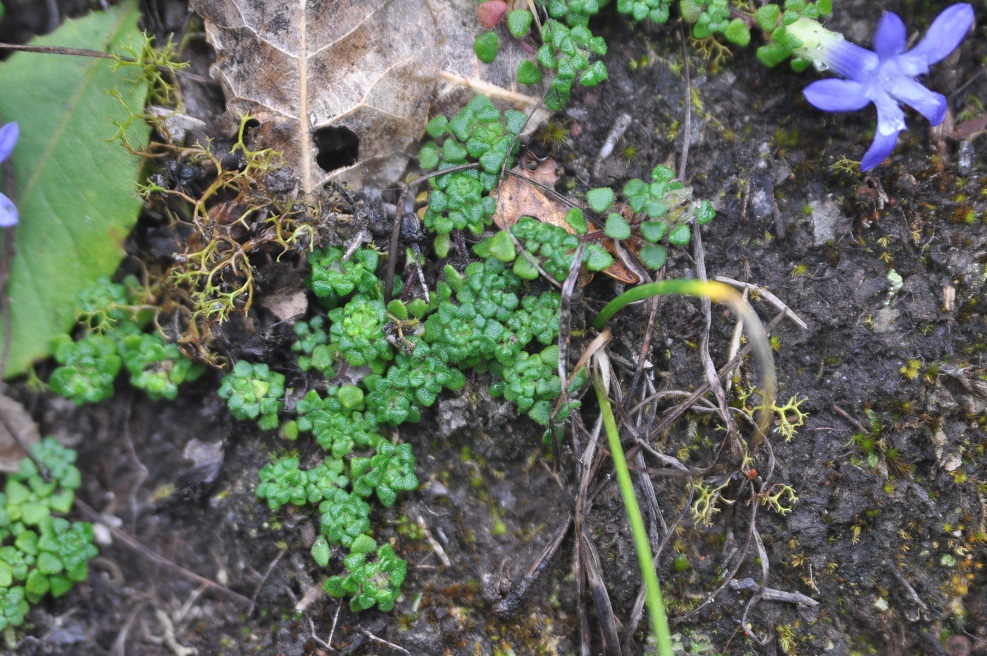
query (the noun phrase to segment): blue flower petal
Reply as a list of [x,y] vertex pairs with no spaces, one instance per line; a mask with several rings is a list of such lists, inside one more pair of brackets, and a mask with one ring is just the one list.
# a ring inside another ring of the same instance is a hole
[[953,5],[942,11],[931,24],[923,39],[911,50],[905,56],[909,61],[924,60],[927,67],[945,58],[955,50],[968,32],[975,19],[974,11],[971,5],[963,3]]
[[19,138],[19,125],[15,122],[9,122],[0,129],[0,162],[4,161],[12,152]]
[[896,131],[886,135],[883,134],[878,130],[875,134],[874,140],[871,146],[865,154],[860,163],[861,170],[865,172],[874,168],[887,158],[891,154],[895,147],[899,133]]
[[873,52],[846,40],[841,37],[827,44],[821,53],[820,62],[841,76],[867,84],[880,64],[880,58]]
[[921,84],[910,78],[903,78],[896,81],[892,94],[895,99],[908,105],[918,111],[934,126],[939,125],[945,118],[947,107],[947,99],[941,94],[931,91]]
[[903,21],[896,13],[885,11],[875,31],[874,38],[874,50],[882,60],[892,58],[904,52],[906,46],[907,30]]
[[848,80],[836,79],[826,79],[813,82],[804,89],[803,93],[808,102],[819,109],[832,112],[840,112],[857,111],[867,106],[872,101],[865,95],[866,87],[860,83]]
[[878,112],[877,132],[886,135],[894,133],[895,134],[906,128],[904,112],[893,97],[884,92],[880,92],[873,99]]
[[0,192],[0,227],[4,228],[13,226],[17,224],[19,219],[19,214],[17,208],[9,198]]

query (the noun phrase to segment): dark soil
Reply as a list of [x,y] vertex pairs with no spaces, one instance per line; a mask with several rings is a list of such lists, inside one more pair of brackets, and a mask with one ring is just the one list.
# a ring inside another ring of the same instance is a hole
[[[628,412],[641,401],[640,386],[620,414],[652,448],[709,473],[689,478],[669,475],[666,463],[647,452],[636,464],[639,490],[656,544],[662,544],[659,572],[677,646],[689,654],[987,654],[987,362],[987,182],[982,139],[955,127],[983,113],[984,16],[955,56],[935,69],[929,85],[949,95],[952,115],[942,129],[932,129],[916,114],[889,162],[866,176],[834,167],[841,158],[860,159],[874,124],[873,108],[853,115],[825,115],[803,101],[800,89],[819,74],[764,69],[748,49],[721,61],[706,59],[688,43],[692,114],[685,120],[686,70],[678,27],[629,30],[617,20],[605,26],[611,80],[597,89],[578,91],[563,117],[564,138],[531,141],[532,152],[555,158],[564,174],[557,189],[578,191],[646,176],[655,162],[679,167],[688,124],[687,182],[717,206],[717,218],[703,230],[706,273],[756,285],[750,300],[766,323],[779,311],[758,288],[778,297],[807,327],[784,318],[772,332],[782,401],[797,396],[809,418],[790,441],[776,430],[766,445],[751,448],[760,479],[749,480],[716,412],[691,411],[656,435],[649,434],[677,399],[664,395],[651,416]],[[581,613],[587,614],[591,653],[604,653],[599,606],[578,588],[571,532],[552,565],[511,614],[493,614],[492,607],[529,568],[566,520],[579,459],[569,438],[546,444],[539,428],[485,394],[483,377],[474,377],[460,396],[447,396],[415,426],[400,429],[400,439],[414,444],[421,487],[390,509],[375,511],[378,539],[391,539],[410,567],[403,598],[392,613],[355,613],[320,591],[324,576],[307,553],[318,529],[313,514],[283,510],[273,515],[254,495],[258,469],[285,447],[276,437],[232,420],[214,393],[219,375],[199,380],[172,403],[154,403],[123,386],[113,401],[82,408],[14,386],[42,429],[78,449],[85,483],[79,497],[119,529],[103,546],[86,584],[31,611],[18,654],[579,654]],[[621,641],[641,583],[619,493],[603,467],[585,524],[598,555]],[[693,390],[705,381],[699,350],[705,315],[698,300],[661,300],[644,378],[657,391]],[[612,322],[611,358],[626,394],[645,339],[649,308],[636,305]],[[837,1],[833,25],[865,45],[880,12],[873,2]],[[725,365],[735,321],[714,305],[710,351],[716,367]],[[704,524],[687,512],[695,492],[690,482],[720,489],[719,511]],[[913,29],[924,29],[940,9],[935,2],[888,1]],[[798,498],[785,515],[758,501],[754,491],[787,484]],[[576,293],[596,309],[620,291],[618,283],[601,277]],[[634,119],[609,158],[596,163],[597,153],[620,112]],[[665,277],[697,276],[695,253],[679,251],[671,256]],[[757,384],[758,373],[743,366],[732,383],[735,393]],[[627,655],[645,652],[646,620],[627,642]],[[192,441],[215,447],[196,463],[182,455]],[[596,405],[587,397],[581,415],[588,428],[595,422]],[[592,335],[581,334],[571,344],[576,355]],[[589,314],[576,302],[576,330]]]

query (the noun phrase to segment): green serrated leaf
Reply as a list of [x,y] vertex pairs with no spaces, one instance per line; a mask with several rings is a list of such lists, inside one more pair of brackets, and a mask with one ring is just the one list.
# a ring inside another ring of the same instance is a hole
[[606,219],[605,230],[605,234],[612,239],[621,240],[629,238],[631,233],[630,227],[628,222],[620,213],[610,213]]
[[505,263],[512,262],[516,257],[516,252],[515,247],[510,235],[507,231],[498,231],[491,240],[489,250],[491,256],[500,261]]
[[606,249],[598,244],[590,244],[587,248],[584,260],[588,269],[592,271],[601,271],[610,267],[613,263],[613,258],[606,250]]
[[651,244],[641,249],[639,253],[639,258],[644,265],[652,269],[656,270],[660,268],[664,265],[667,258],[667,251],[663,246]]
[[577,234],[586,234],[588,227],[583,213],[580,208],[571,208],[567,213],[565,217],[566,224]]
[[593,210],[599,213],[605,212],[613,205],[614,199],[614,193],[612,189],[608,187],[591,189],[587,192],[586,197],[588,203]]
[[325,536],[320,535],[315,541],[311,549],[311,554],[316,563],[321,567],[327,567],[331,554],[330,546]]
[[507,21],[508,29],[514,37],[519,39],[525,37],[529,31],[533,20],[533,15],[528,10],[520,9],[509,12],[507,16]]
[[[17,53],[0,66],[0,117],[19,123],[21,138],[11,158],[15,168],[17,204],[20,216],[10,277],[11,343],[6,376],[22,374],[31,362],[49,354],[52,337],[67,331],[74,322],[75,297],[99,277],[112,274],[125,254],[122,245],[142,205],[134,190],[142,160],[126,150],[113,136],[136,115],[142,115],[147,86],[138,67],[121,66],[115,70],[111,60]],[[140,52],[145,38],[136,26],[140,13],[134,0],[78,20],[70,20],[52,34],[33,40],[31,44],[102,49],[121,52],[124,45]],[[139,118],[124,131],[134,149],[145,146],[150,128]],[[106,93],[118,89],[120,100]]]
[[682,247],[687,246],[691,240],[691,230],[689,224],[683,224],[674,229],[669,235],[668,239],[671,244]]

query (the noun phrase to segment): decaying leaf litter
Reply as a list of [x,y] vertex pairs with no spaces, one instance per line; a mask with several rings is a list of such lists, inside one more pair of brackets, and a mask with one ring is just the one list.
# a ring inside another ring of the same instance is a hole
[[[708,315],[714,365],[728,371],[734,325],[715,309],[708,314],[693,301],[664,300],[615,325],[610,354],[623,396],[627,435],[650,435],[638,460],[642,499],[652,500],[655,547],[662,547],[662,580],[685,647],[719,653],[843,653],[869,645],[893,653],[937,653],[942,629],[953,631],[946,654],[983,651],[984,573],[975,566],[983,547],[970,539],[984,519],[976,456],[983,443],[982,361],[973,350],[983,335],[983,228],[949,220],[982,186],[983,161],[974,160],[965,180],[930,168],[927,146],[917,142],[877,179],[892,203],[879,210],[854,177],[819,165],[861,148],[845,122],[791,113],[787,105],[804,80],[761,69],[742,54],[714,74],[700,58],[691,58],[693,88],[703,102],[692,106],[688,176],[709,197],[719,196],[718,218],[704,233],[706,272],[767,289],[809,327],[803,331],[763,298],[754,302],[777,338],[782,399],[806,396],[807,422],[790,443],[773,436],[775,480],[792,485],[800,497],[786,516],[749,502],[755,479],[737,478],[728,440],[701,416],[702,406],[670,426],[662,426],[677,394],[707,384],[701,348]],[[516,422],[477,386],[471,395],[441,401],[431,429],[401,435],[418,448],[424,486],[398,510],[386,513],[413,566],[413,583],[395,614],[353,615],[317,594],[320,582],[305,553],[306,518],[288,516],[270,531],[270,514],[252,497],[253,478],[273,448],[268,437],[233,429],[221,408],[200,405],[193,393],[171,406],[129,396],[85,413],[45,401],[43,432],[75,436],[92,477],[86,498],[104,513],[120,516],[128,533],[176,562],[258,600],[252,616],[226,594],[198,593],[194,582],[117,546],[103,551],[108,562],[92,576],[87,604],[68,597],[35,612],[35,621],[54,630],[23,645],[26,653],[112,652],[114,643],[160,654],[194,646],[207,653],[389,653],[475,653],[570,653],[578,648],[580,615],[584,614],[596,649],[608,634],[620,640],[639,590],[620,502],[603,475],[576,481],[562,442],[558,465],[546,457],[539,432]],[[563,179],[594,187],[644,173],[655,162],[674,162],[682,150],[684,79],[675,71],[683,55],[670,34],[650,67],[632,72],[617,63],[606,91],[583,93],[567,117],[575,148],[555,148]],[[586,546],[564,538],[558,558],[508,620],[489,613],[565,524],[569,500],[585,484],[596,495],[586,514]],[[600,566],[589,586],[605,585],[616,619],[611,621],[571,579],[575,550],[593,545]],[[611,156],[593,173],[597,148],[607,136],[617,94],[636,116],[619,146],[635,145],[636,157]],[[181,454],[190,437],[223,444],[224,462],[217,481],[202,477]],[[722,484],[720,511],[707,526],[688,515],[700,484],[709,492]],[[614,37],[610,61],[630,60],[649,48],[641,33]],[[615,296],[614,283],[600,277],[575,296],[591,303]],[[700,254],[678,253],[669,265],[675,276],[701,270]],[[885,442],[874,463],[866,461],[857,433]],[[263,610],[290,607],[293,598],[306,611],[272,620]],[[843,8],[844,20],[868,18],[868,2]],[[885,252],[904,280],[901,290],[891,291]],[[672,401],[642,409],[638,388]],[[956,67],[961,81],[976,74],[969,59]],[[824,207],[833,239],[818,241],[823,214]],[[920,360],[919,375],[910,381],[900,369]],[[958,294],[950,312],[941,310],[949,286]],[[715,417],[720,405],[712,395],[700,403]],[[536,137],[530,146],[537,155],[549,154]],[[958,605],[969,617],[964,626],[954,619]],[[736,385],[753,385],[744,369]],[[178,491],[156,502],[168,484]],[[720,587],[716,601],[698,609]],[[746,616],[750,637],[737,623]]]

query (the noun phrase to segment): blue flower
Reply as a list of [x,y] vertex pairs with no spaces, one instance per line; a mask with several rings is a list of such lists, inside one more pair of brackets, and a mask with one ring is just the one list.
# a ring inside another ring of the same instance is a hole
[[951,5],[938,15],[921,41],[909,51],[905,52],[907,33],[903,20],[893,12],[884,12],[874,35],[874,52],[846,41],[841,35],[822,28],[817,22],[802,18],[789,27],[789,32],[801,40],[803,45],[797,52],[815,63],[818,68],[830,69],[847,79],[831,79],[814,82],[804,89],[805,98],[818,109],[832,112],[857,111],[872,103],[877,107],[878,118],[874,141],[860,163],[862,172],[873,169],[892,153],[899,134],[906,126],[901,103],[908,105],[926,117],[932,125],[939,125],[945,118],[947,103],[945,96],[928,89],[916,80],[917,76],[927,73],[932,65],[942,60],[955,50],[966,35],[974,20],[974,9],[966,3]]
[[[0,163],[7,159],[13,150],[19,137],[19,128],[16,122],[5,124],[0,130]],[[11,227],[17,224],[19,217],[18,210],[11,200],[5,195],[0,192],[0,227]]]

